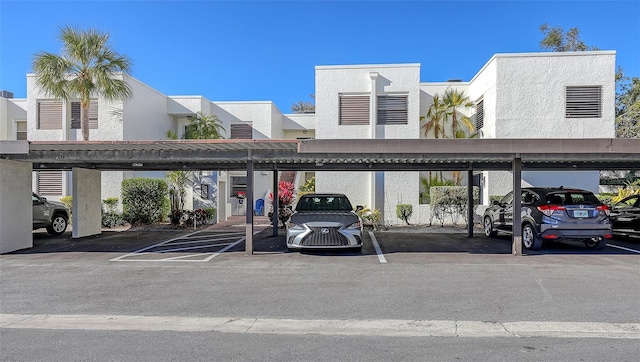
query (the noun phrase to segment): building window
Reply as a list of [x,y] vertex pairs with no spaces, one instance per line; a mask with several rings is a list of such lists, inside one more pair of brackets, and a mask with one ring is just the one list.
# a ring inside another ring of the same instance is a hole
[[340,95],[339,106],[339,125],[368,125],[370,122],[370,95]]
[[247,187],[246,180],[247,180],[246,176],[232,176],[231,179],[231,196],[238,197],[239,193],[240,195],[241,196],[246,195]]
[[565,94],[566,98],[566,118],[602,118],[602,86],[567,86]]
[[477,131],[483,128],[484,122],[484,114],[483,99],[477,101],[476,106],[475,127]]
[[252,131],[252,127],[250,123],[237,123],[230,125],[230,139],[253,139]]
[[62,171],[37,171],[37,193],[43,195],[62,195]]
[[16,128],[16,140],[27,140],[27,122],[25,121],[17,121],[15,122]]
[[406,124],[408,123],[408,97],[405,95],[386,95],[377,97],[377,122],[379,125]]
[[53,130],[62,129],[62,102],[58,101],[40,101],[37,105],[37,129],[46,130]]
[[[81,102],[71,102],[71,112],[72,116],[71,123],[71,129],[81,129]],[[89,108],[89,129],[98,129],[98,104],[97,100],[91,100]]]

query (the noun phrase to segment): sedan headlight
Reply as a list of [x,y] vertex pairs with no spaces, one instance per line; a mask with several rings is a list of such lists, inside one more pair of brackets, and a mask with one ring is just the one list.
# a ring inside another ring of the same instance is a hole
[[287,223],[287,225],[288,229],[299,230],[304,230],[305,228],[303,224],[295,224],[290,219]]

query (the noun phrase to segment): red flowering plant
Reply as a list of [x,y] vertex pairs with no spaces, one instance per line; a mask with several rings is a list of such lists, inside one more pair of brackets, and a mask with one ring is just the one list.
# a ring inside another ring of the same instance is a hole
[[237,198],[240,199],[245,199],[246,197],[246,192],[242,191],[238,191],[236,195]]
[[[294,184],[290,182],[279,182],[278,189],[278,211],[279,219],[283,225],[288,219],[291,214],[290,210],[287,207],[291,205],[293,201],[293,196]],[[273,206],[273,191],[269,195],[269,200],[271,200]],[[269,212],[270,219],[273,215],[273,212]]]

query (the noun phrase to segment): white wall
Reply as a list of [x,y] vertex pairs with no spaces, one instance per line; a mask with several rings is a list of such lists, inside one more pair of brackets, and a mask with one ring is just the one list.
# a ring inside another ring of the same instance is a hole
[[408,125],[396,125],[376,126],[378,138],[419,138],[420,94],[420,64],[401,64],[399,65],[364,65],[342,66],[316,66],[316,111],[315,115],[316,125],[316,138],[322,139],[370,138],[370,125],[359,125],[347,126],[339,124],[339,94],[371,94],[371,81],[370,73],[377,72],[376,89],[376,95],[395,94],[408,94]]
[[0,140],[16,140],[16,121],[27,121],[27,99],[16,99],[14,98],[8,99],[0,97]]
[[168,114],[167,105],[167,97],[134,78],[128,76],[126,77],[128,84],[132,87],[133,97],[124,103],[124,126],[122,140],[159,140],[166,139],[166,134],[167,130],[174,129],[175,124],[172,116]]
[[[614,123],[615,119],[615,52],[599,51],[597,52],[572,52],[496,55],[497,71],[496,138],[602,138],[615,137]],[[577,85],[601,85],[603,89],[602,103],[603,107],[603,118],[565,118],[565,87]]]

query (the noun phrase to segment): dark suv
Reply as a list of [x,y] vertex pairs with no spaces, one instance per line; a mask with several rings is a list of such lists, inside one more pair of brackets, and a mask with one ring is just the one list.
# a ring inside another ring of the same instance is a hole
[[[612,238],[612,229],[609,217],[609,207],[603,204],[592,192],[580,189],[554,188],[523,188],[521,193],[522,239],[524,247],[528,249],[540,249],[544,240],[560,240],[564,239],[583,240],[588,248],[601,249],[606,246],[606,239]],[[498,232],[512,233],[513,223],[513,192],[509,192],[501,201],[495,201],[490,207],[485,210],[483,221],[485,236],[496,236]]]
[[70,211],[68,209],[64,204],[59,202],[49,201],[45,198],[40,196],[35,193],[32,193],[33,211],[33,230],[41,228],[46,228],[47,232],[53,235],[58,235],[63,233],[67,229]]

